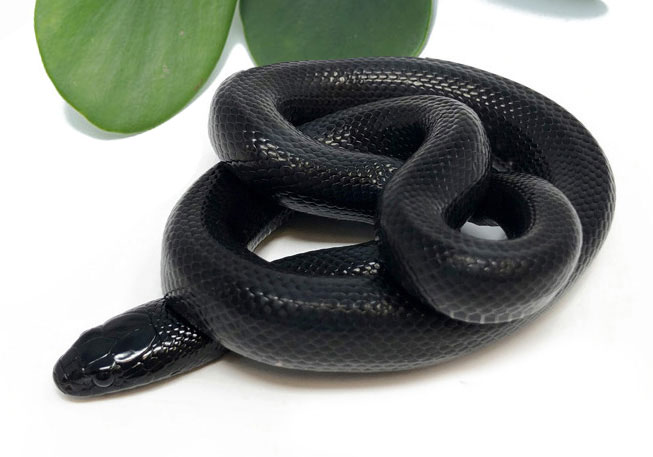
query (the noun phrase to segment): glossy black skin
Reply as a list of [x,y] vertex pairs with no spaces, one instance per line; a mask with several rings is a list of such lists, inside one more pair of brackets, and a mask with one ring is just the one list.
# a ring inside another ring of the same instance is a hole
[[151,302],[114,317],[102,325],[86,331],[60,359],[55,366],[53,376],[56,384],[63,393],[76,396],[90,396],[104,394],[139,386],[176,375],[219,358],[226,351],[223,347],[190,326],[169,309],[164,298]]
[[[304,370],[363,372],[401,370],[436,364],[466,354],[511,333],[543,313],[589,264],[607,233],[614,207],[614,185],[608,163],[593,138],[573,116],[545,97],[501,77],[458,64],[421,59],[379,58],[271,65],[239,73],[223,84],[214,98],[210,122],[212,142],[223,162],[202,176],[176,205],[165,231],[161,274],[165,298],[146,310],[124,315],[88,336],[84,334],[55,367],[55,381],[66,394],[98,395],[152,382],[215,360],[227,349],[268,364]],[[376,224],[377,239],[361,245],[311,252],[267,263],[250,250],[294,210]],[[468,219],[498,222],[510,238],[506,241],[483,240],[459,233],[460,226]],[[182,323],[191,343],[166,353],[165,324],[169,320]],[[149,363],[156,352],[158,364]]]

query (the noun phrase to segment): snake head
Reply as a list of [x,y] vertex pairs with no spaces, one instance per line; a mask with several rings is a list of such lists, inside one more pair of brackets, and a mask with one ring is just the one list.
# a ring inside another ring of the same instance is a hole
[[115,317],[103,324],[84,332],[66,353],[59,359],[54,368],[53,373],[55,384],[64,394],[76,396],[93,396],[120,390],[135,376],[142,376],[143,359],[151,354],[157,334],[149,315],[143,312],[131,311]]

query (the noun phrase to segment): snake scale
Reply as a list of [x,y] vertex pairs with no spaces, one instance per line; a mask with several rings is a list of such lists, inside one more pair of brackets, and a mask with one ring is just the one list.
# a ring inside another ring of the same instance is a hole
[[[362,372],[405,370],[436,364],[467,354],[516,331],[540,315],[585,270],[604,240],[614,211],[615,189],[610,167],[598,144],[577,119],[549,99],[510,80],[462,64],[418,58],[369,58],[283,63],[242,71],[225,80],[215,95],[210,114],[210,137],[221,162],[201,177],[183,196],[169,218],[163,240],[162,279],[164,297],[133,309],[83,334],[54,366],[54,380],[66,395],[92,396],[132,388],[182,373],[215,360],[228,350],[264,363],[300,370]],[[357,245],[313,251],[267,263],[252,252],[258,243],[296,211],[375,224],[375,240]],[[508,239],[499,241],[478,238],[459,231],[467,220],[500,225]]]

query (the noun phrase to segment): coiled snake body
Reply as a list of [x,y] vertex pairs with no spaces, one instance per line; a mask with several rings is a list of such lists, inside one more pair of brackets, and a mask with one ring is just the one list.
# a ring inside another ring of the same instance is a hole
[[[543,312],[589,264],[605,237],[614,209],[614,184],[607,160],[593,138],[573,116],[550,100],[512,81],[461,64],[412,58],[375,58],[276,64],[238,73],[222,84],[214,99],[210,120],[210,137],[222,162],[202,176],[182,198],[171,215],[165,232],[162,261],[164,298],[138,307],[84,333],[54,367],[55,383],[68,395],[96,395],[150,383],[191,369],[218,358],[227,349],[268,364],[304,370],[362,372],[412,369],[445,361],[470,352],[511,333]],[[251,250],[293,211],[375,223],[377,237],[369,243],[305,253],[266,263]],[[509,239],[495,242],[460,233],[460,227],[468,220],[500,224]]]

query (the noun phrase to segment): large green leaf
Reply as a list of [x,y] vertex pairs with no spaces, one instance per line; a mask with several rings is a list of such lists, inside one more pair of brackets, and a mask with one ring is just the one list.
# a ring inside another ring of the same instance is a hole
[[419,54],[427,37],[431,15],[432,0],[241,0],[240,11],[249,49],[256,63],[260,65],[283,61],[373,56],[409,56]]
[[116,132],[129,133],[147,130],[167,120],[183,108],[206,82],[217,62],[224,46],[237,0],[37,0],[35,12],[35,28],[39,49],[47,72],[60,94],[92,123],[103,129]]

